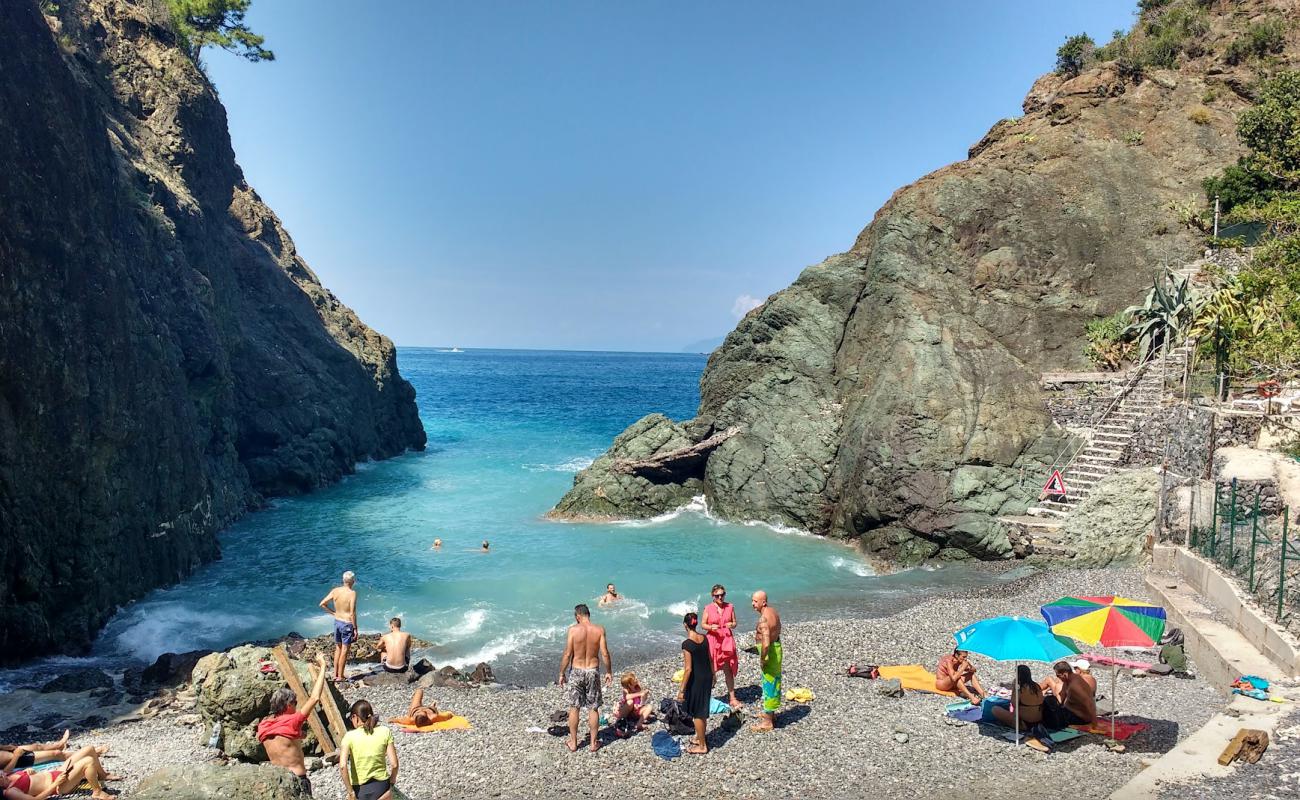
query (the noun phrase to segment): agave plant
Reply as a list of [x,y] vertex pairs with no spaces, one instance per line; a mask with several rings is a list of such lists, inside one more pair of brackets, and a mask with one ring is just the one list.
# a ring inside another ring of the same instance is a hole
[[1156,279],[1143,304],[1130,307],[1123,312],[1133,318],[1124,333],[1136,337],[1140,351],[1140,360],[1145,360],[1149,355],[1170,342],[1175,342],[1186,336],[1201,304],[1198,295],[1190,286],[1190,278],[1177,279],[1169,269],[1161,279]]

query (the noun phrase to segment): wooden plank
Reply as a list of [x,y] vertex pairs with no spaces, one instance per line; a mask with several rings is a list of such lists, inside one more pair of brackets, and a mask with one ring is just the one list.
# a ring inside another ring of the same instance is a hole
[[1236,735],[1229,743],[1218,758],[1218,763],[1223,766],[1228,766],[1239,754],[1245,742],[1247,732],[1246,729],[1240,729]]
[[[301,708],[306,703],[310,696],[303,685],[282,644],[272,649],[272,654],[282,676],[291,689],[295,692],[297,699],[297,706]],[[307,722],[320,745],[323,753],[328,756],[336,750],[333,739],[321,724],[315,712],[307,716]]]
[[[341,742],[347,730],[342,711],[336,700],[336,689],[328,680],[320,702],[336,742]],[[315,665],[308,665],[314,680],[316,676],[316,669]]]

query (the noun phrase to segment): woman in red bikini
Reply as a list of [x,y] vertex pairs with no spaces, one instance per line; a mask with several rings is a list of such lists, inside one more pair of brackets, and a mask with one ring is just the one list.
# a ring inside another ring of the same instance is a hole
[[113,800],[113,796],[104,791],[103,781],[119,780],[120,776],[108,774],[99,762],[99,750],[87,747],[65,762],[59,769],[47,771],[23,770],[0,776],[0,796],[5,800],[41,800],[74,791],[84,781],[90,785],[93,800]]

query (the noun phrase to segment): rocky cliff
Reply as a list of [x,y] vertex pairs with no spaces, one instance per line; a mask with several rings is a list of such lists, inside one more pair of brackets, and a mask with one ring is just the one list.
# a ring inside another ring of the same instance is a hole
[[[1037,80],[1024,101],[1024,116],[998,122],[963,160],[897,191],[847,251],[806,269],[793,284],[747,315],[710,358],[701,380],[701,404],[696,418],[682,424],[650,416],[621,435],[610,451],[580,475],[552,514],[561,518],[603,518],[658,513],[700,492],[720,516],[787,523],[825,534],[860,538],[870,552],[911,561],[954,547],[987,558],[1008,557],[1012,549],[997,516],[1022,512],[1036,495],[1065,434],[1050,423],[1039,386],[1040,371],[1082,368],[1084,323],[1138,301],[1162,266],[1195,255],[1201,239],[1180,225],[1177,207],[1204,203],[1200,181],[1239,157],[1234,115],[1247,105],[1258,72],[1293,64],[1298,47],[1293,0],[1152,2],[1128,41],[1164,59],[1158,48],[1176,44],[1174,68],[1135,69],[1127,58],[1096,64],[1071,77],[1053,73]],[[1287,26],[1285,48],[1248,63],[1228,50],[1262,19]],[[679,467],[649,472],[636,466],[650,459]],[[708,440],[729,428],[740,432],[715,443]],[[693,460],[676,458],[689,447],[696,450]]]
[[318,282],[278,220],[249,187],[234,159],[222,106],[206,77],[177,45],[165,8],[155,0],[5,0],[0,9],[0,285],[0,662],[84,647],[117,606],[156,586],[174,582],[219,553],[215,531],[268,495],[307,491],[350,473],[358,460],[389,457],[425,444],[411,386],[397,373],[393,343],[367,327]]

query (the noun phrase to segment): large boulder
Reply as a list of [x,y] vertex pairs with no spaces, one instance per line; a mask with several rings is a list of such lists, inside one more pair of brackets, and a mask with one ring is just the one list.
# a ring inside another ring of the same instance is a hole
[[618,468],[624,463],[640,461],[690,448],[705,438],[697,431],[690,431],[657,412],[640,419],[615,439],[609,451],[575,476],[573,488],[549,514],[553,518],[587,521],[652,516],[674,510],[689,503],[693,497],[704,493],[702,459],[688,470],[665,477],[647,476]]
[[112,688],[114,684],[113,678],[103,671],[95,668],[85,668],[66,671],[42,686],[40,690],[42,693],[63,692],[75,693],[108,688]]
[[[269,648],[248,645],[208,655],[199,660],[192,673],[192,683],[202,721],[201,735],[204,741],[210,736],[214,725],[221,724],[218,748],[228,756],[246,761],[265,761],[267,755],[255,735],[256,723],[270,713],[270,699],[272,694],[287,683],[276,673],[262,673],[258,665],[271,657]],[[305,663],[294,661],[294,665],[304,686],[310,686],[311,679]],[[304,749],[309,752],[316,752],[316,741],[308,728],[305,732]]]
[[[971,158],[938,170],[895,192],[846,252],[805,269],[791,285],[745,316],[710,357],[700,381],[701,401],[694,419],[680,423],[648,418],[629,428],[556,505],[557,516],[650,515],[700,489],[696,472],[658,481],[621,479],[610,468],[634,440],[660,428],[696,443],[725,429],[740,431],[708,454],[701,480],[711,511],[727,519],[779,522],[832,536],[858,537],[872,553],[906,562],[958,550],[988,559],[1013,557],[1014,549],[1001,518],[1025,514],[1069,439],[1053,424],[1039,382],[1044,371],[1084,369],[1085,324],[1139,301],[1150,285],[1153,265],[1194,259],[1202,237],[1181,223],[1176,209],[1203,195],[1201,181],[1235,162],[1242,150],[1232,127],[1246,100],[1219,85],[1224,47],[1242,31],[1234,12],[1216,7],[1207,12],[1208,30],[1178,72],[1154,71],[1145,79],[1109,62],[1070,78],[1046,76],[1029,92],[1023,118],[1001,121],[972,150]],[[1286,4],[1271,0],[1252,4],[1281,18]],[[1189,115],[1188,109],[1205,104],[1210,114]]]
[[167,767],[144,778],[132,796],[135,800],[298,800],[309,797],[293,774],[279,767],[233,763],[228,765],[208,764],[188,764]]
[[1060,540],[1063,548],[1073,553],[1068,559],[1070,565],[1080,567],[1102,567],[1114,564],[1131,564],[1143,557],[1148,537],[1154,532],[1159,500],[1160,477],[1151,471],[1140,470],[1119,473],[1103,479],[1078,505],[1065,522]]

